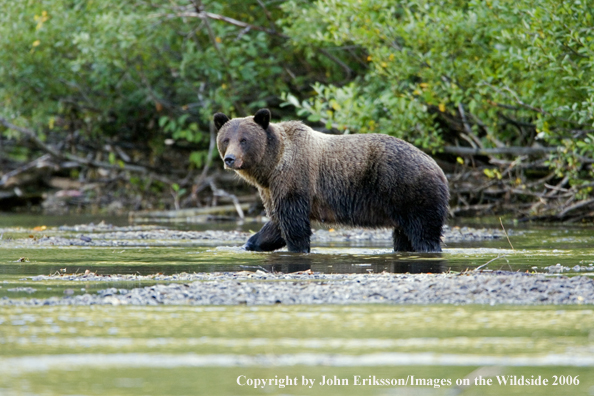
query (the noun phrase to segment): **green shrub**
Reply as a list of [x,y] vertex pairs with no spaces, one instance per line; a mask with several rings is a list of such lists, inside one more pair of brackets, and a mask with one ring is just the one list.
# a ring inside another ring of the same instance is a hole
[[[101,142],[125,141],[148,145],[153,157],[163,153],[165,138],[170,138],[195,151],[189,158],[195,167],[203,167],[208,146],[210,118],[215,111],[224,111],[233,116],[253,114],[258,108],[279,105],[279,92],[310,85],[317,75],[337,67],[327,61],[310,60],[311,70],[301,68],[302,58],[280,34],[242,28],[223,21],[198,18],[192,1],[154,3],[141,1],[134,2],[70,0],[20,1],[0,0],[0,103],[0,115],[18,125],[31,128],[43,139],[52,134],[52,142],[76,139],[101,147]],[[264,13],[257,1],[203,1],[205,11],[267,28],[283,13],[278,7],[269,7]],[[12,138],[18,136],[15,132],[2,128],[0,133]]]
[[560,176],[569,175],[574,184],[593,177],[592,171],[583,167],[579,156],[593,159],[594,105],[594,2],[545,0],[523,1],[461,1],[319,0],[312,3],[292,0],[282,6],[289,18],[284,19],[285,31],[297,46],[359,46],[367,52],[368,73],[346,86],[316,84],[315,95],[301,102],[290,94],[284,98],[312,120],[321,120],[331,127],[350,132],[381,132],[405,138],[424,148],[437,150],[446,142],[453,144],[461,136],[485,147],[512,146],[530,146],[536,143],[560,147],[559,152],[551,156],[550,165],[556,168]]

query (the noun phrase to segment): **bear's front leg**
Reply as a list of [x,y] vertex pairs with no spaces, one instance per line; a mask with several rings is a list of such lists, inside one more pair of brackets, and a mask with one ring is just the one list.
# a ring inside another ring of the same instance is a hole
[[304,196],[295,194],[286,196],[281,199],[276,200],[277,204],[275,208],[277,221],[280,227],[282,237],[286,241],[289,252],[306,253],[310,253],[310,239],[311,233],[310,216],[310,207],[309,200]]
[[251,251],[271,251],[279,249],[287,245],[281,235],[281,231],[278,224],[275,221],[271,220],[263,226],[259,232],[250,237],[244,246],[245,249]]

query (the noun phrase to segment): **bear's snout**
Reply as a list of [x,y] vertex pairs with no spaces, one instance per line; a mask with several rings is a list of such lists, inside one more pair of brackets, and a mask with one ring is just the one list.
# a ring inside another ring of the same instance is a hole
[[235,163],[236,159],[235,155],[231,154],[228,154],[224,157],[224,161],[227,166],[231,168],[232,168]]
[[241,154],[238,158],[235,154],[226,154],[223,160],[226,168],[231,169],[238,170],[243,168],[244,163]]

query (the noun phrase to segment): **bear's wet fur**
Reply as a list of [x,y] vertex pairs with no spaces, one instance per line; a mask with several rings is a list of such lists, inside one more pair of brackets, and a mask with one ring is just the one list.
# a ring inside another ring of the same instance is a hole
[[214,114],[214,123],[217,130],[217,147],[227,169],[231,169],[258,189],[270,221],[244,245],[245,249],[256,251],[271,251],[287,246],[290,252],[310,252],[311,220],[316,220],[324,223],[377,228],[388,227],[393,229],[394,250],[398,252],[441,252],[442,226],[447,218],[449,194],[447,179],[441,169],[432,158],[412,145],[400,139],[383,134],[331,135],[320,133],[297,121],[270,123],[271,115],[269,109],[261,109],[254,116],[230,119],[222,113]]

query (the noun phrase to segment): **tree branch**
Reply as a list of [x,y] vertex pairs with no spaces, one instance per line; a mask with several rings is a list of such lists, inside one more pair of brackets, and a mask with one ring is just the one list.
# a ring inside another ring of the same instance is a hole
[[[268,29],[261,26],[251,24],[218,14],[208,12],[201,10],[201,5],[201,4],[197,7],[198,11],[185,11],[176,13],[175,16],[180,17],[190,17],[199,18],[205,21],[209,19],[222,21],[241,28],[260,31],[279,37],[286,39],[290,39],[290,37],[274,29]],[[322,54],[337,64],[344,69],[346,75],[345,79],[349,80],[353,72],[351,68],[345,63],[330,53],[325,49],[319,49],[320,53]],[[215,49],[220,52],[217,43],[213,42]],[[264,8],[266,15],[270,20],[270,15],[266,9]],[[263,3],[259,2],[262,7],[264,7]],[[211,30],[208,35],[212,35]],[[211,37],[211,42],[215,38]]]
[[332,61],[334,62],[343,68],[345,72],[346,76],[345,75],[345,80],[349,80],[351,77],[353,71],[352,70],[348,65],[338,58],[331,54],[331,53],[324,49],[320,49],[320,53],[321,53]]
[[29,170],[36,167],[41,163],[51,158],[51,154],[45,154],[40,157],[18,168],[6,173],[0,177],[0,187],[4,186],[8,181],[9,179]]
[[266,6],[262,0],[257,0],[258,4],[260,5],[264,12],[268,20],[272,31],[276,31],[276,27],[273,19],[271,14],[268,10]]
[[48,153],[52,156],[58,159],[67,159],[75,162],[79,164],[100,168],[119,170],[124,170],[151,175],[154,179],[167,184],[172,184],[172,181],[164,176],[158,174],[143,166],[123,163],[122,165],[117,165],[106,162],[92,160],[80,157],[67,152],[61,152],[41,141],[37,136],[35,132],[27,128],[17,126],[0,116],[0,123],[6,127],[21,133],[32,141],[42,150]]
[[204,11],[196,12],[188,11],[182,12],[176,13],[176,17],[190,17],[199,18],[204,20],[211,19],[222,21],[236,26],[244,28],[248,28],[254,30],[262,31],[269,34],[288,39],[290,37],[275,30],[265,28],[260,26],[254,25],[225,16]]
[[578,209],[591,204],[594,203],[594,197],[593,199],[583,200],[576,203],[566,208],[555,217],[560,218],[562,218],[568,213],[573,210]]
[[21,127],[13,124],[4,118],[0,116],[0,124],[1,124],[10,129],[14,130],[23,134],[29,138],[34,144],[44,151],[47,152],[53,156],[59,158],[64,158],[64,156],[57,150],[41,141],[34,132],[26,128]]
[[[203,10],[203,5],[201,0],[192,0],[196,12],[187,12],[184,14],[191,14],[202,19],[206,27],[210,40],[221,60],[225,65],[230,84],[234,89],[234,79],[229,66],[226,55],[223,53],[223,49],[219,45],[216,37],[209,22],[208,18],[216,19],[231,23],[237,26],[248,27],[258,30],[257,27],[238,21],[234,19],[221,16],[221,15],[209,13]],[[243,107],[236,99],[233,103],[240,114],[246,115],[245,109]],[[236,22],[236,23],[232,23],[231,21]]]

